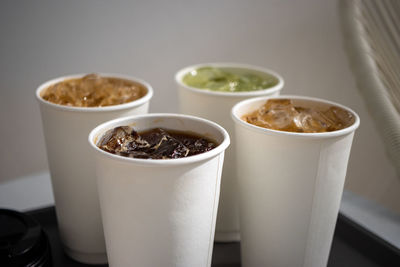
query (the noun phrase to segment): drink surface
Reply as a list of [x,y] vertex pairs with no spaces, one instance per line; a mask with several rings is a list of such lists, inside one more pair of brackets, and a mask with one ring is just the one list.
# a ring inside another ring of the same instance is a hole
[[275,76],[267,74],[261,76],[251,73],[236,74],[219,68],[211,67],[201,67],[186,74],[182,80],[186,85],[197,88],[215,91],[228,92],[235,92],[254,91],[266,89],[277,85],[279,81]]
[[139,133],[135,131],[132,127],[126,126],[120,126],[106,132],[97,144],[99,148],[107,152],[127,157],[147,159],[173,159],[186,157],[206,152],[214,148],[218,145],[211,140],[193,133],[178,131],[167,130],[159,128],[152,129]]
[[243,120],[251,124],[258,126],[275,130],[304,133],[312,133],[329,132],[343,129],[353,124],[355,120],[354,115],[346,110],[336,106],[331,106],[322,110],[314,108],[295,105],[291,99],[269,99],[266,103],[257,110],[249,114],[242,116]]
[[43,99],[56,104],[79,107],[98,107],[122,104],[136,100],[144,96],[147,91],[143,85],[132,81],[119,78],[109,77],[105,77],[95,74],[89,74],[84,77],[66,80],[50,86],[40,94]]

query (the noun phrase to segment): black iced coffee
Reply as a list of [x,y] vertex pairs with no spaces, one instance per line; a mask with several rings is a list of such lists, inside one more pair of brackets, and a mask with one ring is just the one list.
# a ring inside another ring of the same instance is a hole
[[217,146],[217,143],[205,137],[189,132],[170,130],[158,128],[151,129],[140,133],[136,132],[132,127],[126,126],[120,126],[106,132],[100,140],[97,145],[101,149],[107,152],[128,157],[146,159],[173,159],[186,157],[206,152],[213,149]]

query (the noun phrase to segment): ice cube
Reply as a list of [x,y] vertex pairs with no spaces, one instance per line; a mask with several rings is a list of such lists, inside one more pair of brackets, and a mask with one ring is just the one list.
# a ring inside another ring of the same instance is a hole
[[137,134],[132,134],[132,130],[131,127],[125,126],[120,126],[106,132],[104,136],[101,139],[98,145],[100,148],[104,150],[112,153],[127,152],[130,143],[136,139],[138,138]]
[[324,114],[319,111],[312,110],[308,109],[303,109],[305,110],[300,111],[298,117],[298,124],[299,132],[313,133],[316,132],[326,132],[331,124],[331,122],[325,118]]
[[324,112],[325,117],[331,121],[331,131],[336,130],[342,129],[349,126],[353,123],[354,123],[354,115],[349,112],[341,108],[334,106],[333,106]]
[[175,158],[186,157],[189,153],[189,149],[181,142],[166,132],[165,130],[158,128],[151,131],[149,135],[143,137],[150,143],[151,147],[150,146],[152,158]]
[[269,125],[269,127],[274,129],[286,131],[297,131],[298,129],[297,125],[295,120],[298,113],[293,105],[292,101],[288,99],[280,99],[277,101],[269,101],[259,110],[258,119],[264,124]]

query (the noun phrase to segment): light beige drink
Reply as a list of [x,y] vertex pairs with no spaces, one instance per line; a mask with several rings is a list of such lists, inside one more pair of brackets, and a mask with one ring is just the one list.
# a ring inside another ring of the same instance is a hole
[[[94,163],[87,140],[89,132],[97,125],[105,121],[124,116],[148,113],[149,104],[153,91],[151,87],[147,82],[133,77],[116,74],[84,75],[78,74],[54,79],[44,83],[37,89],[36,94],[40,109],[50,171],[60,237],[64,250],[68,256],[80,262],[91,264],[102,264],[107,263],[106,249],[97,192],[96,177]],[[135,97],[137,91],[145,94],[136,100],[132,101]]]
[[103,77],[97,74],[89,74],[81,78],[76,78],[70,79],[51,85],[42,92],[41,97],[45,100],[54,103],[62,105],[81,107],[99,107],[123,104],[136,100],[144,96],[147,92],[144,86],[133,81],[119,78],[109,77]]
[[312,108],[300,105],[295,105],[291,99],[268,99],[265,104],[253,112],[242,117],[243,120],[254,125],[275,130],[304,133],[314,133],[329,132],[343,129],[353,124],[355,119],[353,114],[337,106],[333,106],[322,109]]
[[360,121],[356,113],[350,109],[337,103],[315,98],[300,96],[282,96],[280,97],[264,97],[248,99],[236,104],[232,110],[232,117],[235,123],[235,140],[237,148],[237,165],[241,236],[241,266],[246,267],[273,266],[326,267],[339,209],[353,137]]

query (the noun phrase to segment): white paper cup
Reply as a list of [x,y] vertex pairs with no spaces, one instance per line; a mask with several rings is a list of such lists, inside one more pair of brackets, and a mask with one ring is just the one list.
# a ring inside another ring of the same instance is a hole
[[[225,150],[230,142],[227,132],[217,124],[206,120],[190,116],[174,114],[148,114],[150,115],[135,116],[114,120],[103,124],[94,129],[89,136],[89,141],[94,151],[98,181],[99,197],[104,227],[108,257],[110,266],[118,267],[139,266],[143,267],[164,266],[173,266],[180,267],[195,266],[202,267],[211,265],[216,216],[219,197],[221,175]],[[133,126],[136,131],[142,131],[159,127],[167,129],[193,132],[211,138],[219,144],[216,148],[207,152],[186,158],[158,160],[148,159],[139,159],[119,156],[103,151],[95,145],[104,133],[108,130],[123,125]]]
[[354,115],[355,121],[352,125],[344,129],[332,132],[320,133],[298,133],[279,131],[262,128],[243,121],[241,117],[257,109],[266,102],[267,98],[256,98],[243,101],[234,106],[232,110],[232,117],[235,123],[239,182],[242,266],[246,267],[255,266],[291,266],[317,267],[326,266],[340,204],[349,156],[354,132],[359,125],[359,117],[355,112],[344,106],[331,102],[310,97],[290,96],[274,97],[292,99],[294,103],[309,107],[328,107],[334,105],[349,111]]
[[[229,133],[233,141],[234,139],[234,125],[230,117],[230,113],[233,106],[238,102],[251,97],[260,96],[273,96],[278,95],[284,84],[282,77],[273,71],[259,67],[249,65],[232,63],[207,63],[187,67],[177,72],[175,79],[179,88],[179,96],[180,112],[186,114],[202,117],[216,122],[225,128]],[[275,76],[279,81],[277,85],[264,90],[244,92],[220,92],[201,89],[188,86],[182,82],[183,77],[189,72],[198,68],[208,66],[220,68],[238,74],[247,73],[251,73],[262,76],[267,74]],[[235,144],[232,142],[231,146],[227,149],[224,170],[222,176],[221,193],[217,220],[215,240],[221,242],[240,241],[239,224],[239,214],[237,201],[237,182],[235,165]]]
[[36,97],[40,105],[43,128],[54,196],[59,229],[61,238],[65,251],[69,256],[78,261],[91,264],[106,263],[107,259],[98,199],[94,165],[87,139],[89,132],[97,125],[105,121],[126,115],[143,114],[148,112],[149,102],[153,94],[153,88],[144,81],[128,76],[113,74],[100,74],[101,76],[121,78],[134,81],[143,85],[147,90],[147,94],[139,99],[125,104],[102,107],[74,107],[55,104],[45,100],[40,96],[43,90],[56,83],[69,79],[81,77],[85,74],[80,74],[53,79],[43,84],[36,90]]

